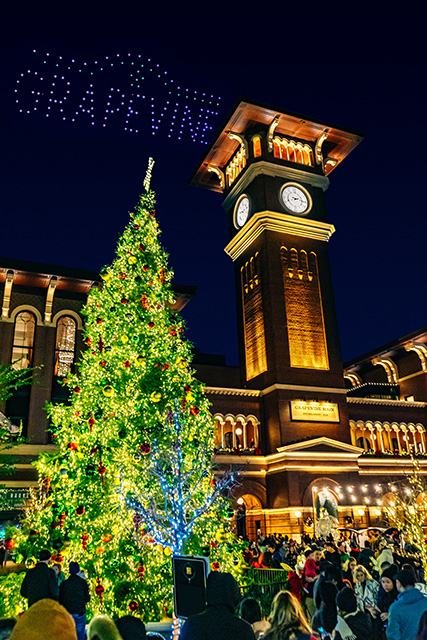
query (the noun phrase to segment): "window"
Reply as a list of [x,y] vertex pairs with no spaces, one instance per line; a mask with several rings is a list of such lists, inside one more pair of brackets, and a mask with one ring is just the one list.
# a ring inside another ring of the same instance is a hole
[[64,377],[71,369],[74,361],[75,353],[76,329],[76,322],[71,316],[62,316],[58,321],[57,325],[54,376]]
[[12,356],[11,360],[15,369],[24,369],[32,366],[33,360],[34,341],[36,322],[35,316],[31,312],[23,311],[18,313],[15,319],[14,335],[13,339]]
[[262,155],[261,146],[261,141],[260,136],[255,136],[252,140],[253,146],[253,150],[254,158],[260,157]]

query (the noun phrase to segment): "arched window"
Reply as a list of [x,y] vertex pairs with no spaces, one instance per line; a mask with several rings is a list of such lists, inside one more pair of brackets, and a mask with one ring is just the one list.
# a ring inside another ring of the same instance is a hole
[[260,157],[262,155],[261,146],[261,141],[260,136],[255,136],[252,140],[253,146],[253,150],[254,158]]
[[35,335],[36,319],[33,313],[26,311],[22,311],[16,315],[12,351],[12,356],[11,360],[15,369],[24,369],[32,366],[33,360],[34,341]]
[[75,319],[69,316],[61,316],[58,321],[57,325],[55,358],[54,375],[62,377],[66,375],[71,369],[74,362],[75,354],[76,330],[76,323]]

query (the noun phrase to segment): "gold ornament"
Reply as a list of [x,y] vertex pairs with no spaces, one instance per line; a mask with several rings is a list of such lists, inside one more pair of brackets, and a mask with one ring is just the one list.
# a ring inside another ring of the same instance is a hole
[[135,264],[137,262],[137,258],[136,257],[131,255],[132,256],[129,256],[128,260],[129,264]]
[[144,356],[140,355],[138,355],[135,359],[135,364],[139,366],[140,366],[144,365],[146,361]]
[[151,393],[150,397],[152,401],[152,402],[156,403],[160,401],[162,397],[162,395],[160,392],[156,392],[156,391]]
[[103,394],[107,397],[112,397],[114,394],[114,388],[110,385],[105,385],[103,389]]
[[125,334],[121,336],[121,339],[122,343],[127,343],[129,339],[127,335],[126,336]]

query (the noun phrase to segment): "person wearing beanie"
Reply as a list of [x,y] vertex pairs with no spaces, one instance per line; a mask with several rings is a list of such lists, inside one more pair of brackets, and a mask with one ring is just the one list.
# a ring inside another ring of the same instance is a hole
[[70,562],[69,567],[69,578],[63,581],[60,586],[59,597],[59,601],[71,615],[75,623],[77,636],[78,640],[85,640],[86,636],[86,605],[90,599],[89,589],[86,580],[78,576],[80,569],[78,562]]
[[39,555],[39,561],[35,566],[27,572],[21,585],[20,594],[28,600],[28,606],[30,607],[40,600],[45,599],[58,600],[59,590],[58,582],[55,572],[48,566],[51,556],[49,550],[42,550]]
[[88,629],[88,640],[123,640],[116,625],[108,615],[98,615],[91,619]]
[[141,620],[130,615],[126,615],[115,621],[116,626],[123,640],[146,640],[147,637],[144,623]]
[[338,612],[337,621],[333,636],[335,640],[370,640],[373,636],[372,623],[370,614],[358,610],[357,605],[357,598],[353,590],[349,587],[345,587],[336,595],[336,604]]
[[397,600],[390,605],[388,623],[386,634],[387,640],[414,640],[417,634],[419,623],[422,615],[427,609],[427,597],[422,594],[419,590],[415,588],[415,577],[413,572],[407,569],[401,569],[395,576],[396,586],[399,593]]
[[207,606],[203,612],[190,617],[185,621],[180,634],[180,640],[218,640],[224,638],[229,638],[235,640],[255,640],[254,631],[249,623],[235,615],[235,610],[240,600],[240,592],[237,582],[231,574],[212,571],[207,578],[206,598]]
[[395,576],[398,570],[397,565],[391,565],[382,571],[380,582],[380,586],[378,592],[376,605],[366,607],[372,616],[373,620],[374,636],[376,640],[385,640],[386,636],[385,634],[389,616],[389,610],[392,603],[397,600],[398,592],[396,586]]
[[407,569],[413,573],[414,574],[415,584],[415,588],[419,590],[423,595],[427,595],[427,589],[426,585],[418,581],[414,565],[408,562],[409,563],[402,564],[401,569]]
[[38,601],[19,617],[13,629],[10,640],[52,640],[53,638],[63,640],[77,640],[77,638],[74,621],[68,612],[56,601],[49,599],[43,599]]

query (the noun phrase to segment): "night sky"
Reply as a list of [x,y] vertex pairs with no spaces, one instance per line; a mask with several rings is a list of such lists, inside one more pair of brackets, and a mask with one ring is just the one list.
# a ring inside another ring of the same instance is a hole
[[[156,212],[177,284],[198,285],[198,293],[185,310],[189,337],[202,352],[225,354],[228,364],[237,364],[236,329],[233,264],[223,250],[228,241],[227,223],[219,194],[190,187],[186,182],[239,95],[365,133],[365,139],[331,175],[327,196],[329,220],[337,229],[329,244],[344,361],[353,358],[427,324],[427,298],[425,291],[426,220],[424,196],[427,168],[423,123],[426,114],[425,59],[412,46],[418,40],[412,23],[410,35],[405,28],[405,16],[326,16],[321,9],[300,15],[283,4],[264,14],[250,12],[244,5],[181,5],[135,10],[139,4],[118,3],[114,13],[71,5],[61,8],[38,7],[28,14],[22,6],[4,16],[1,38],[1,256],[96,270],[113,260],[116,242],[140,193],[149,156],[155,159],[152,184],[157,193]],[[48,89],[55,101],[68,96],[65,106],[47,102]],[[81,111],[87,103],[94,107],[90,113]],[[134,84],[139,63],[139,88]],[[80,111],[72,123],[73,106]],[[107,107],[112,88],[116,92]]]

